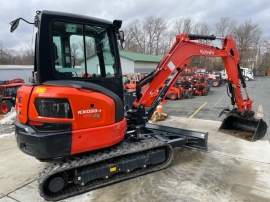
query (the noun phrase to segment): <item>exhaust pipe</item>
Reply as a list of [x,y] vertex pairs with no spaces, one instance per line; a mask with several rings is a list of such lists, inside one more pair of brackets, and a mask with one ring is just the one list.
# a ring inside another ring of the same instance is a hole
[[236,114],[231,114],[229,113],[223,121],[219,129],[219,131],[245,140],[253,142],[263,138],[265,135],[267,131],[267,125],[262,119],[252,118],[247,119],[244,117],[240,116]]

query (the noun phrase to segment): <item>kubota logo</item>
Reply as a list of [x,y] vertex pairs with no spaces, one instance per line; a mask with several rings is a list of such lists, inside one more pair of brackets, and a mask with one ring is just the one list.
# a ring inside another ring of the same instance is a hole
[[209,55],[214,55],[214,51],[210,50],[209,51],[207,50],[200,50],[201,55],[202,54]]
[[101,112],[101,109],[90,109],[88,110],[80,110],[79,109],[78,114],[87,114]]

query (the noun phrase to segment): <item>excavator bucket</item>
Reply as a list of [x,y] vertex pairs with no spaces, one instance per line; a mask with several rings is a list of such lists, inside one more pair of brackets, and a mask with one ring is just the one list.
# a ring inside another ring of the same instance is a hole
[[224,132],[224,133],[232,135],[239,138],[247,140],[253,142],[263,138],[265,135],[267,131],[267,124],[261,119],[252,118],[250,119],[246,119],[243,117],[236,115],[232,114],[228,114],[224,120],[223,121],[219,129],[220,132]]

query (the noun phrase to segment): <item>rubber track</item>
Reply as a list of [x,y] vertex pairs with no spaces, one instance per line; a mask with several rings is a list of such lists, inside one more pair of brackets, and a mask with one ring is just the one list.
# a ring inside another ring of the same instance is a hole
[[[56,164],[52,166],[41,170],[39,176],[38,180],[39,190],[40,196],[47,200],[52,201],[64,199],[73,196],[80,194],[111,184],[122,181],[166,168],[170,164],[173,157],[173,150],[171,146],[165,142],[155,138],[150,138],[150,139],[137,142],[129,142],[125,141],[108,149],[106,149],[94,152],[68,160],[64,162],[54,163]],[[45,181],[51,176],[61,172],[73,170],[73,169],[88,165],[109,159],[139,152],[145,151],[156,148],[160,148],[161,147],[166,147],[166,159],[163,163],[156,165],[152,165],[145,168],[136,169],[129,173],[119,173],[112,176],[108,179],[104,179],[94,180],[88,183],[84,187],[73,183],[70,186],[70,184],[58,193],[46,193],[43,188]]]

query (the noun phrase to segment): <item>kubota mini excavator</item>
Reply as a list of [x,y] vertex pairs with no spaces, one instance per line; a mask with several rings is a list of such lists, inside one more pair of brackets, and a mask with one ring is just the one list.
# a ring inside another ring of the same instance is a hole
[[[119,30],[123,21],[115,20],[113,22],[79,15],[49,11],[37,11],[33,25],[38,29],[35,41],[35,62],[31,85],[24,84],[18,91],[16,99],[16,106],[17,120],[15,124],[15,134],[18,146],[21,151],[42,161],[56,162],[51,166],[40,171],[38,182],[40,195],[47,200],[59,200],[104,186],[165,168],[169,165],[173,157],[173,147],[184,146],[207,149],[207,133],[151,124],[147,123],[158,104],[162,101],[167,92],[181,74],[185,60],[192,56],[201,56],[222,57],[228,76],[228,90],[234,110],[226,111],[227,115],[222,124],[220,130],[254,141],[262,138],[266,133],[266,123],[262,120],[255,119],[252,109],[252,100],[248,97],[244,99],[240,90],[239,77],[244,88],[246,87],[238,63],[239,59],[235,44],[231,36],[219,38],[224,42],[221,49],[193,41],[198,39],[212,40],[219,39],[214,36],[194,35],[185,33],[177,35],[174,43],[153,72],[139,81],[136,87],[136,99],[131,109],[124,115],[122,74],[117,41],[124,42],[123,32]],[[20,19],[29,22],[20,18],[11,22],[11,32],[17,28]],[[71,48],[75,44],[82,48],[74,56]],[[169,82],[164,82],[169,78]]]

